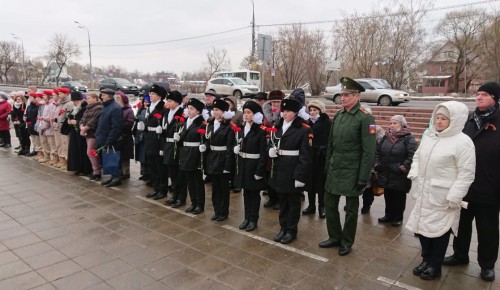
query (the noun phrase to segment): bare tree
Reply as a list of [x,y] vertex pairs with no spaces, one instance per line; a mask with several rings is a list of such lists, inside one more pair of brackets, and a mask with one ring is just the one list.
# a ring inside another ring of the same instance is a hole
[[17,62],[20,58],[22,54],[22,51],[20,46],[14,42],[0,41],[0,78],[7,83],[8,79],[8,74],[11,69],[15,66]]
[[306,66],[307,75],[306,77],[309,83],[312,96],[313,95],[319,95],[326,85],[328,81],[331,74],[327,75],[325,66],[327,57],[328,47],[325,40],[325,36],[322,31],[313,31],[308,33],[307,40],[307,68]]
[[499,14],[495,12],[490,14],[489,21],[486,26],[486,27],[481,35],[481,41],[483,44],[483,61],[487,63],[487,71],[486,78],[500,82],[500,19],[497,15]]
[[58,66],[58,71],[56,77],[56,84],[59,85],[59,79],[61,74],[64,67],[71,58],[76,57],[80,55],[80,50],[76,42],[68,38],[62,34],[55,34],[49,42],[49,50],[48,54],[49,58],[53,60]]
[[224,48],[219,49],[214,47],[212,47],[212,49],[206,53],[208,64],[208,69],[210,72],[209,77],[208,79],[212,78],[213,75],[217,72],[227,68],[230,66],[230,62],[227,58],[227,50]]

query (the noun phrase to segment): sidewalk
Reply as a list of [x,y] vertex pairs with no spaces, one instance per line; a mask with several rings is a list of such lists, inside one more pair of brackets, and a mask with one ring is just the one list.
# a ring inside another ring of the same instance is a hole
[[[324,289],[500,289],[500,279],[495,283],[484,282],[479,277],[479,268],[476,262],[476,236],[471,247],[471,263],[467,266],[443,269],[443,277],[436,281],[423,281],[412,274],[412,269],[421,262],[418,239],[404,229],[378,224],[377,219],[383,215],[383,197],[376,198],[371,214],[359,216],[356,242],[350,255],[341,258],[337,253],[338,248],[320,249],[317,244],[327,237],[325,222],[316,216],[301,216],[297,240],[286,246],[271,241],[278,230],[278,211],[262,208],[258,228],[250,233],[237,229],[243,218],[242,193],[231,193],[230,218],[222,222],[211,222],[210,185],[206,186],[207,192],[205,212],[195,217],[142,197],[152,190],[138,180],[138,164],[132,165],[132,178],[115,189],[104,188],[95,182],[38,163],[27,157],[19,157],[10,150],[0,148],[0,290],[17,289],[121,289]],[[405,221],[413,205],[413,200],[408,199]],[[495,273],[500,277],[498,265]]]

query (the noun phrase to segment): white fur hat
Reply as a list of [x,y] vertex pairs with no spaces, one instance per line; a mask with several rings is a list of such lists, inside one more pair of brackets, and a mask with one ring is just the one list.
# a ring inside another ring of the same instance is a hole
[[320,110],[322,114],[323,113],[326,113],[326,109],[325,105],[322,101],[318,100],[312,100],[308,102],[307,108],[314,107]]

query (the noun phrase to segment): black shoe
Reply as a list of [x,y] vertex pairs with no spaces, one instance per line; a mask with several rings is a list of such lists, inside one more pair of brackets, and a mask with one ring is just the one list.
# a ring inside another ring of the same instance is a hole
[[213,221],[217,220],[218,216],[219,215],[214,214],[211,218],[212,222]]
[[340,246],[340,243],[338,242],[334,242],[329,239],[319,243],[319,247],[322,248],[330,248],[338,246]]
[[121,177],[122,180],[129,179],[130,179],[130,174],[123,174]]
[[279,210],[280,209],[280,205],[278,203],[274,205],[273,208],[275,210]]
[[138,179],[138,180],[145,181],[149,180],[150,178],[150,176],[146,175],[141,175]]
[[402,221],[400,220],[393,220],[395,221],[391,221],[393,222],[391,223],[393,227],[400,227],[402,225]]
[[101,175],[99,174],[92,174],[89,178],[89,180],[93,181],[97,181],[101,179]]
[[457,258],[453,255],[450,255],[452,256],[445,257],[443,261],[443,265],[450,266],[464,265],[469,264],[469,260],[462,260]]
[[308,206],[307,208],[302,211],[302,215],[307,215],[314,214],[316,212],[316,208],[312,206]]
[[385,217],[378,218],[378,222],[383,223],[388,223],[392,221],[393,220],[389,217],[387,216],[383,216]]
[[365,214],[370,212],[371,206],[365,205],[361,208],[361,214]]
[[197,207],[193,204],[192,205],[188,207],[185,211],[185,212],[190,213]]
[[326,217],[325,209],[323,207],[319,207],[318,209],[319,213],[319,217],[323,219],[324,218]]
[[33,151],[29,153],[26,155],[30,157],[37,155],[37,152],[35,151]]
[[265,203],[264,202],[264,206],[265,208],[274,207],[277,203],[275,201],[269,200]]
[[121,177],[113,177],[111,181],[107,184],[104,186],[108,187],[112,187],[117,186],[121,184]]
[[179,200],[178,200],[173,203],[171,205],[172,208],[178,208],[185,205],[186,203]]
[[276,242],[280,242],[285,235],[287,233],[283,230],[279,230],[281,231],[275,236],[274,241]]
[[255,222],[250,222],[246,228],[246,231],[249,232],[255,230],[257,227],[257,223]]
[[167,195],[167,193],[165,192],[158,192],[153,198],[153,200],[157,200],[165,198]]
[[249,224],[249,220],[245,219],[240,225],[239,228],[240,229],[242,230],[247,228]]
[[232,191],[233,193],[237,193],[241,192],[241,188],[233,188]]
[[218,216],[216,219],[216,221],[223,221],[227,219],[228,218],[227,214],[226,216]]
[[106,180],[101,182],[101,185],[106,185],[110,183],[113,179],[114,178],[110,178]]
[[420,274],[420,278],[423,280],[433,280],[437,278],[441,277],[441,268],[437,268],[430,266],[429,266]]
[[483,280],[488,281],[494,281],[495,279],[495,273],[493,269],[481,269],[481,271],[480,275]]
[[13,149],[17,150],[21,148],[21,145],[18,146]]
[[340,256],[344,256],[348,255],[351,251],[351,247],[349,247],[341,246],[339,249],[338,253]]
[[154,191],[156,192],[152,192],[146,195],[147,198],[154,198],[157,194],[159,192]]
[[295,240],[296,239],[296,235],[295,234],[287,233],[286,233],[280,241],[281,244],[288,244]]
[[17,153],[18,156],[27,155],[27,151],[21,150]]
[[203,212],[205,210],[201,207],[197,206],[191,213],[197,215],[195,214],[199,214]]
[[74,175],[77,176],[84,176],[85,174],[86,173],[76,171],[75,173],[74,171]]
[[170,205],[176,202],[176,199],[172,198],[170,199],[165,202],[165,205]]
[[413,274],[417,276],[420,276],[426,269],[429,265],[429,263],[424,261],[423,262],[413,269]]

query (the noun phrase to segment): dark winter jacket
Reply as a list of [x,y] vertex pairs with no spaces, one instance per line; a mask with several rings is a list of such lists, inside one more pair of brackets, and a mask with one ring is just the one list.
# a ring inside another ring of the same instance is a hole
[[121,107],[116,103],[114,99],[111,99],[103,103],[103,108],[99,117],[98,124],[95,135],[97,140],[96,141],[95,148],[100,148],[104,146],[115,146],[117,141],[120,137],[122,129],[122,125],[123,119]]
[[200,134],[198,132],[199,129],[205,129],[204,121],[203,117],[199,114],[193,121],[191,125],[187,129],[187,120],[184,124],[184,128],[180,135],[181,135],[181,139],[178,143],[179,147],[179,169],[186,171],[191,171],[200,169],[201,161],[201,155],[199,149],[199,145],[195,146],[184,146],[185,142],[190,142],[193,144],[197,143],[201,144],[204,137]]
[[35,102],[31,102],[29,106],[26,109],[26,121],[28,130],[30,135],[38,135],[38,133],[35,129],[35,125],[37,121],[37,119],[39,107]]
[[[235,136],[234,132],[231,128],[230,120],[221,121],[220,126],[217,131],[214,132],[214,122],[212,119],[207,126],[207,134],[208,138],[205,143],[207,147],[207,151],[205,152],[206,160],[205,166],[206,170],[206,174],[221,174],[225,171],[233,173],[233,165],[235,161],[235,157],[233,149],[236,144]],[[217,147],[225,148],[225,150],[216,150]]]
[[[244,133],[245,123],[241,127],[240,125],[241,130],[239,138],[241,138],[240,147],[240,154],[236,157],[238,158],[237,165],[237,174],[235,177],[235,183],[237,188],[242,188],[245,190],[261,190],[265,189],[267,185],[266,180],[266,166],[268,158],[268,153],[266,133],[266,127],[257,124],[253,124],[246,136],[243,137]],[[247,154],[258,154],[261,156],[257,159],[251,158],[244,158]],[[255,175],[263,178],[256,181]]]
[[101,103],[100,101],[93,104],[91,104],[87,105],[86,109],[80,122],[82,125],[88,127],[86,138],[94,138],[97,127],[100,114],[103,108],[102,101]]
[[[184,123],[186,119],[183,115],[183,108],[179,106],[174,114],[170,123],[168,121],[168,115],[171,109],[166,109],[163,114],[162,127],[163,125],[163,132],[161,138],[161,147],[163,151],[163,163],[167,165],[173,165],[178,164],[178,150],[179,146],[172,140],[174,133],[180,131],[183,127]],[[174,147],[176,151],[174,155]],[[182,120],[178,119],[182,117]],[[175,154],[175,159],[173,158]]]
[[315,193],[324,191],[324,185],[326,177],[324,170],[328,143],[328,140],[331,127],[331,121],[329,117],[326,113],[321,113],[318,120],[313,123],[311,118],[307,121],[312,130],[313,135],[312,144],[312,155],[311,180],[308,184]]
[[157,134],[154,130],[156,127],[161,126],[163,115],[164,107],[165,103],[160,100],[153,110],[149,114],[146,118],[144,139],[145,145],[145,152],[146,156],[160,156],[159,154],[161,142],[161,134]]
[[132,134],[132,128],[134,124],[135,119],[133,111],[129,104],[125,104],[122,108],[123,120],[121,133],[121,137],[119,143],[120,143],[119,147],[121,152],[121,160],[130,159],[134,159],[134,142]]
[[475,179],[470,187],[468,192],[464,199],[465,201],[491,205],[500,206],[500,110],[496,104],[497,109],[487,117],[481,128],[478,128],[474,119],[473,114],[470,114],[463,130],[463,132],[471,138],[475,146],[476,158],[476,164]]

